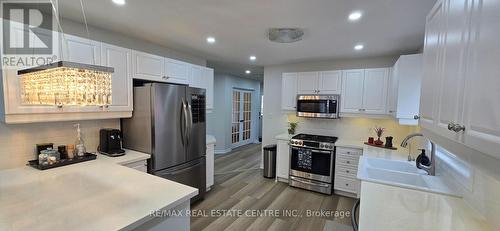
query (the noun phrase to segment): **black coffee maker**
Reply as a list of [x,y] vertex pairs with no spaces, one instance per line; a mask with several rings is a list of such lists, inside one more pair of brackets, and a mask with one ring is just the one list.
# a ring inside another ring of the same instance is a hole
[[117,129],[106,128],[100,130],[100,144],[98,148],[98,151],[102,154],[114,157],[117,156],[121,156],[125,154],[125,152],[122,148],[122,135],[121,131]]

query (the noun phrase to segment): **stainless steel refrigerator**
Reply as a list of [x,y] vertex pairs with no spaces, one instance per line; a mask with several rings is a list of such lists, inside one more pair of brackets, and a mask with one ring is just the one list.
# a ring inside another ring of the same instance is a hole
[[182,85],[155,83],[147,83],[142,86],[134,86],[134,109],[132,118],[121,119],[121,126],[123,133],[123,147],[129,149],[151,154],[152,157],[148,163],[148,173],[197,188],[200,193],[190,201],[193,202],[203,198],[206,190],[206,116],[205,103],[206,95],[204,89],[194,88]]

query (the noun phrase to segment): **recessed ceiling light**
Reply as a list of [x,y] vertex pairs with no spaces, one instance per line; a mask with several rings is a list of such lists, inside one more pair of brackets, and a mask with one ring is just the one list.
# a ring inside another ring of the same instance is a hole
[[255,61],[256,60],[256,56],[251,56],[248,58],[252,61]]
[[245,73],[247,74],[251,74],[251,71],[250,70],[246,70]]
[[125,0],[112,0],[113,2],[114,3],[118,5],[125,5]]
[[362,12],[358,11],[353,11],[355,12],[350,13],[348,17],[349,20],[351,21],[355,21],[359,20],[362,16]]
[[360,44],[356,45],[354,47],[355,50],[362,50],[364,47],[364,45]]
[[216,42],[216,39],[213,37],[207,37],[206,41],[208,41],[206,42],[212,44]]

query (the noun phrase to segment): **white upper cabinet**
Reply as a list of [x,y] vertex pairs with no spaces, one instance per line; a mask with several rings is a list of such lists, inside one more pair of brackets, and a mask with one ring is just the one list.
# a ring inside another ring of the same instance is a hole
[[298,74],[296,73],[283,73],[282,77],[281,102],[281,106],[282,110],[292,110],[292,111],[296,110],[297,96],[297,84]]
[[347,70],[343,71],[342,78],[341,112],[346,113],[380,114],[381,115],[387,113],[387,97],[389,74],[389,68],[377,68],[375,69],[367,69]]
[[388,99],[387,106],[387,110],[388,114],[394,117],[395,119],[397,111],[398,91],[398,84],[399,84],[397,76],[395,73],[397,73],[397,65],[393,66],[395,67],[389,69],[389,77],[388,94],[387,101]]
[[453,140],[455,144],[461,144],[500,159],[500,109],[498,101],[500,97],[500,66],[497,62],[500,58],[500,45],[497,19],[500,14],[500,2],[496,1],[439,0],[427,17],[424,53],[424,72],[422,88],[420,114],[420,124],[425,132],[431,132],[441,137]]
[[189,72],[190,65],[187,63],[180,61],[167,58],[166,57],[164,62],[165,66],[165,71],[166,81],[173,83],[184,84],[188,84]]
[[322,71],[324,72],[319,72],[318,81],[317,80],[318,86],[318,93],[323,94],[341,94],[341,89],[342,71]]
[[132,94],[132,87],[131,60],[131,50],[126,48],[118,47],[113,45],[107,44],[102,44],[101,51],[101,60],[103,66],[112,67],[114,68],[114,72],[112,75],[112,103],[107,110],[112,111],[132,111],[133,107]]
[[318,92],[318,72],[299,72],[297,76],[297,88],[298,94],[317,94]]
[[157,81],[164,81],[166,77],[164,75],[164,59],[163,57],[137,51],[132,51],[132,58],[133,64],[132,62],[133,72],[133,78],[138,79]]
[[101,65],[100,58],[101,54],[100,51],[101,47],[101,43],[97,41],[66,34],[64,34],[61,41],[62,43],[62,60],[67,61],[80,63],[94,65]]
[[341,108],[341,112],[350,113],[357,113],[362,111],[363,103],[364,81],[364,74],[365,76],[364,70],[361,69],[357,70],[347,70],[343,71],[342,83]]
[[213,69],[201,66],[195,65],[190,65],[189,70],[189,84],[191,87],[202,88],[206,89],[206,109],[210,110],[214,108],[214,73]]
[[205,81],[204,80],[206,92],[206,108],[210,110],[213,109],[214,109],[214,70],[211,68],[204,67],[203,70]]
[[444,37],[443,33],[444,9],[445,9],[443,1],[439,0],[428,15],[426,22],[426,29],[424,42],[423,65],[423,75],[421,87],[420,109],[419,118],[419,125],[424,128],[432,128],[435,123],[435,102],[437,98],[436,95],[437,86],[441,79],[440,74],[441,67],[440,66],[440,60],[442,44],[442,41]]
[[[411,125],[417,125],[419,121],[414,118],[419,114],[420,99],[422,76],[422,54],[415,54],[413,55],[402,55],[397,61],[393,69],[392,78],[389,91],[389,99],[396,102],[395,108],[389,109],[389,113],[394,112],[394,117],[398,119],[400,124]],[[394,87],[396,88],[396,93],[393,93]],[[391,107],[393,105],[387,105]]]
[[298,94],[340,94],[341,90],[341,79],[342,71],[323,71],[321,72],[301,72],[297,73],[297,88]]
[[370,114],[386,114],[387,97],[388,77],[388,68],[378,68],[376,69],[366,69],[365,72],[363,92],[363,112]]
[[500,45],[498,25],[498,17],[500,14],[500,1],[474,1],[474,10],[472,16],[472,33],[470,51],[467,61],[467,69],[464,100],[465,98],[463,124],[465,127],[464,140],[465,144],[473,148],[496,157],[500,159],[500,105],[499,101],[500,97],[500,66],[498,60],[500,60]]

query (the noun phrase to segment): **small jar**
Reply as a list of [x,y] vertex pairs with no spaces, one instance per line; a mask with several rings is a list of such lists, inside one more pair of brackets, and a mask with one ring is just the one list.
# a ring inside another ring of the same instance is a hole
[[38,161],[39,165],[48,165],[48,155],[43,153],[42,153],[38,155]]
[[48,164],[53,164],[57,163],[60,159],[60,153],[56,150],[50,149],[51,148],[41,151],[41,155],[42,154],[47,156],[47,160]]

